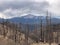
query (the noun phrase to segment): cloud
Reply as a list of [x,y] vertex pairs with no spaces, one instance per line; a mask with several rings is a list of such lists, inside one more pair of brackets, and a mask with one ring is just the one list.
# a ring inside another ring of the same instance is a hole
[[57,16],[60,16],[60,0],[57,0],[49,6],[48,10],[51,12],[55,14],[57,14]]
[[1,4],[0,5],[0,12],[7,16],[8,18],[12,17],[10,18],[15,17],[19,17],[25,14],[31,13],[32,14],[39,14],[44,13],[47,9],[49,5],[49,3],[45,1],[41,2],[37,3],[39,2],[28,1],[26,0],[25,2],[23,1],[8,1]]
[[[27,8],[33,8],[33,7],[36,8],[36,6],[40,6],[39,8],[41,8],[41,6],[46,6],[47,3],[45,2],[36,3],[36,2],[25,1],[25,2],[24,1],[8,1],[0,4],[0,11],[3,11],[7,9],[12,8],[12,9],[21,9],[21,8],[26,8],[27,7]],[[38,5],[37,5],[38,4]],[[34,6],[35,6],[35,7]]]
[[10,18],[15,17],[19,17],[23,15],[28,14],[28,13],[41,15],[41,14],[45,15],[47,10],[52,13],[57,14],[59,17],[60,11],[60,1],[58,0],[54,1],[56,0],[0,0],[0,10],[1,16],[3,14],[6,19],[6,17]]

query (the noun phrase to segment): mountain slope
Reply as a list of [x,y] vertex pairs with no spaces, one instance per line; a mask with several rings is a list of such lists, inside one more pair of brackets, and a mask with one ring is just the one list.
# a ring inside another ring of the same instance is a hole
[[[31,14],[28,14],[28,15],[20,17],[16,17],[9,19],[7,19],[11,22],[18,23],[22,23],[27,24],[25,23],[34,24],[34,23],[37,24],[35,23],[40,24],[42,18],[43,24],[47,23],[46,22],[46,17],[44,16],[35,16]],[[51,20],[53,24],[56,23],[54,24],[60,23],[60,19],[53,17],[52,16]]]
[[[41,22],[41,18],[43,22],[43,24],[46,24],[46,17],[44,16],[35,16],[31,14],[28,14],[28,15],[20,17],[15,17],[10,19],[1,19],[0,17],[0,22],[2,22],[4,20],[4,21],[9,20],[7,21],[15,23],[19,23],[28,24],[26,23],[33,24],[40,24]],[[60,19],[53,17],[51,19],[52,24],[56,24],[60,23]]]

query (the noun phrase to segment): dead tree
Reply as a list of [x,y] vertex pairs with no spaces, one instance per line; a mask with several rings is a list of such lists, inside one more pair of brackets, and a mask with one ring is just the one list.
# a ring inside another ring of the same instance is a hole
[[46,20],[46,42],[48,42],[48,27],[49,23],[48,18],[48,13],[47,11]]
[[15,39],[15,45],[17,41],[17,24],[15,24],[15,28],[14,33],[15,37],[14,35]]
[[8,27],[9,23],[7,19],[5,23],[7,24],[5,24],[6,26],[6,32],[5,30],[6,36],[7,34],[9,30],[8,31],[9,25]]
[[40,19],[41,21],[40,25],[41,23],[40,30],[40,41],[43,42],[44,42],[44,33],[43,29],[42,18]]
[[19,23],[18,27],[19,33],[20,31],[19,36],[19,41],[20,45],[21,45],[21,41],[20,43],[21,39],[20,40],[21,35],[21,23]]
[[26,24],[25,35],[25,37],[26,45],[29,45],[28,41],[29,33],[29,26],[30,25]]
[[47,34],[48,38],[49,45],[51,45],[51,15],[48,14],[48,11],[47,14],[46,18],[47,24],[47,28],[48,36]]
[[4,26],[5,22],[3,18],[2,25],[3,29],[2,33],[5,39],[5,26],[4,28],[5,24]]
[[35,28],[34,26],[34,35],[36,35],[36,37],[35,38],[37,39],[34,39],[36,42],[37,44],[40,40],[39,41],[40,38],[38,32],[37,25],[38,27],[38,24],[34,24]]
[[52,36],[51,33],[52,35],[51,25],[52,27],[51,22],[51,13],[49,16],[49,45],[51,45]]

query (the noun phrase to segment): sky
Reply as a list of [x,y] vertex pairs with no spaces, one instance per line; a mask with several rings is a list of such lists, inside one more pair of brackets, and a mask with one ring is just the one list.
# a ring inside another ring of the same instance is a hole
[[37,16],[41,16],[41,15],[45,16],[47,13],[48,10],[48,13],[52,15],[53,16],[60,18],[60,0],[0,0],[0,17],[2,18],[6,18],[4,19],[8,18],[19,17],[29,14],[32,14]]

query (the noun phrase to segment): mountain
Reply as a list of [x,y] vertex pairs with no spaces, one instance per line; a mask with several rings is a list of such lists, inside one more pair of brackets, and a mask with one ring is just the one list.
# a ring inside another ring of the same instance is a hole
[[[43,25],[44,24],[46,24],[46,17],[44,16],[35,16],[31,14],[28,14],[28,15],[20,17],[16,17],[9,19],[7,19],[11,22],[18,23],[22,23],[26,24],[27,23],[32,24],[36,24],[34,23],[40,24],[42,18]],[[51,21],[54,25],[55,24],[60,23],[60,19],[53,17],[52,16]]]
[[7,19],[11,22],[13,22],[18,23],[18,22],[26,24],[27,23],[31,24],[36,23],[40,23],[40,18],[44,19],[44,16],[35,16],[30,14],[25,16],[20,17],[16,17],[9,19]]
[[[31,14],[29,14],[24,16],[19,17],[15,17],[10,19],[5,19],[0,18],[0,22],[2,22],[4,20],[6,21],[7,20],[14,23],[19,23],[28,24],[26,23],[31,24],[40,24],[42,19],[43,24],[46,24],[46,17],[44,16],[35,16]],[[60,23],[60,19],[56,18],[57,17],[52,17],[51,20],[52,24],[56,24]]]

